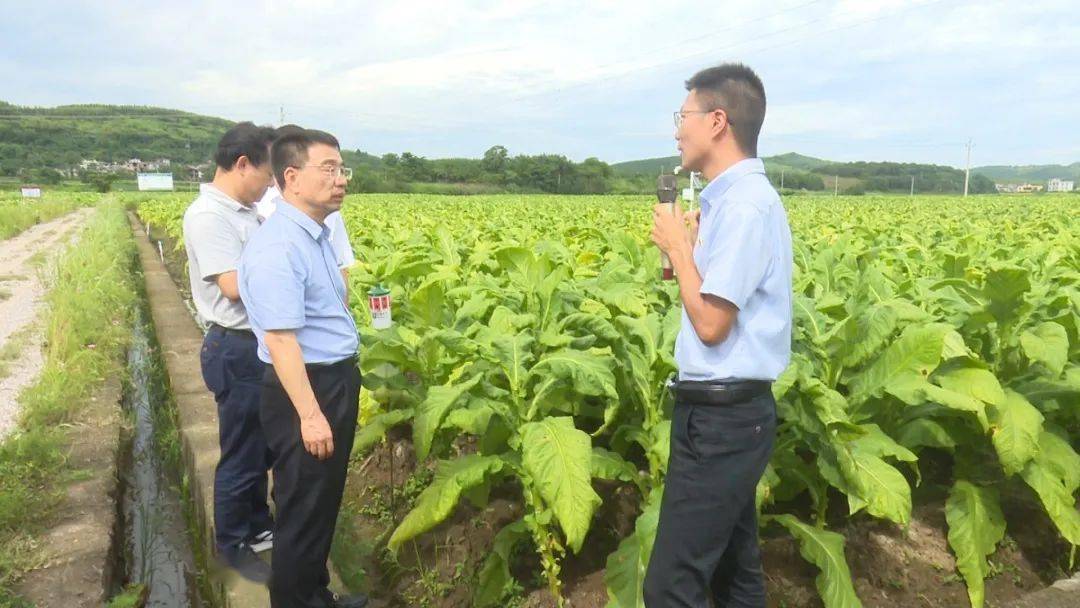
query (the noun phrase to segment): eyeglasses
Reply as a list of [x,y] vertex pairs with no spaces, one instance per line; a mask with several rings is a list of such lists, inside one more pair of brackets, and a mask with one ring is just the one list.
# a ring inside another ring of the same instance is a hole
[[347,181],[351,180],[353,175],[353,170],[350,168],[343,165],[325,165],[309,164],[300,168],[315,167],[327,177],[334,179],[342,176]]
[[[716,108],[709,110],[696,110],[676,111],[673,113],[674,123],[676,130],[680,129],[685,119],[686,115],[691,114],[708,114],[719,110],[723,110],[723,108]],[[729,117],[727,124],[733,126],[734,124]]]

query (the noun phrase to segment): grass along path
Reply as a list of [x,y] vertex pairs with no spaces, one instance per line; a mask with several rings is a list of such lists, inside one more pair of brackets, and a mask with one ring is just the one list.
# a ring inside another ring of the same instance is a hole
[[92,209],[82,209],[46,223],[34,226],[18,236],[0,243],[0,440],[9,433],[18,418],[19,394],[36,379],[44,363],[41,348],[43,344],[42,307],[46,287],[41,270],[42,263],[58,255],[91,213]]
[[[76,216],[72,228],[85,223],[76,246],[68,247],[57,261],[52,289],[44,297],[41,324],[47,345],[36,381],[20,393],[21,411],[14,431],[0,443],[0,606],[26,606],[28,599],[39,605],[101,605],[103,597],[84,582],[62,585],[58,580],[85,581],[87,576],[45,575],[45,585],[35,586],[32,579],[43,568],[83,567],[100,570],[106,560],[100,553],[80,553],[82,544],[102,535],[95,519],[111,517],[110,498],[100,489],[115,479],[115,451],[101,447],[118,441],[119,404],[109,398],[97,398],[104,386],[122,376],[133,312],[137,302],[133,264],[134,248],[124,211],[118,204],[106,204],[93,213]],[[86,602],[43,595],[63,591],[86,596]],[[61,529],[86,532],[83,536],[55,535]],[[60,245],[47,236],[40,246]],[[36,254],[27,251],[24,260]]]

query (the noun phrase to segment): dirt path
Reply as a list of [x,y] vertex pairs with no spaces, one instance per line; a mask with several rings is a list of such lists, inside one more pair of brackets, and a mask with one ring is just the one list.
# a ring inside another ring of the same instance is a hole
[[75,412],[70,435],[72,441],[67,466],[76,472],[75,481],[65,486],[65,496],[47,531],[36,543],[40,564],[24,576],[16,586],[17,593],[41,608],[98,608],[106,603],[113,581],[123,574],[115,571],[118,561],[112,552],[121,546],[113,542],[118,521],[115,506],[118,489],[117,453],[120,445],[122,389],[118,378],[109,378],[84,407]]
[[0,440],[7,436],[17,421],[19,412],[18,397],[24,388],[33,383],[43,365],[43,327],[40,321],[44,310],[42,299],[46,290],[41,269],[56,253],[60,254],[93,209],[85,208],[48,222],[34,226],[14,237],[0,242]]

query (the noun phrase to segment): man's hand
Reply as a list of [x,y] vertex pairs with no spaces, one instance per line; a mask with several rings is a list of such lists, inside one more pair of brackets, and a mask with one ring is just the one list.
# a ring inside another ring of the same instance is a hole
[[654,226],[651,237],[653,241],[661,251],[669,255],[673,252],[685,247],[692,249],[694,240],[687,228],[686,219],[680,206],[676,203],[674,207],[674,213],[669,212],[666,205],[658,204],[654,206]]
[[325,460],[333,454],[334,448],[332,431],[317,401],[305,368],[302,352],[293,330],[271,330],[266,332],[265,341],[276,373],[300,421],[301,439],[305,450],[319,460]]
[[327,420],[321,410],[316,408],[309,414],[301,419],[301,435],[305,449],[318,460],[325,460],[331,457],[334,451],[333,437],[332,432]]

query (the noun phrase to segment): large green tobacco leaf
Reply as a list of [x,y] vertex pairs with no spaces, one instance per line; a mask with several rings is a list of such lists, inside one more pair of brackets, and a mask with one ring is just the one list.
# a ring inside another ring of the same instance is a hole
[[1060,376],[1068,360],[1069,339],[1065,328],[1057,322],[1046,322],[1040,324],[1031,330],[1025,331],[1020,335],[1020,342],[1025,354],[1029,360],[1042,364],[1055,376]]
[[571,386],[579,394],[593,396],[603,396],[617,399],[618,395],[615,389],[615,380],[612,371],[615,362],[610,352],[600,349],[589,351],[582,351],[570,349],[563,349],[543,356],[530,371],[530,377],[559,380]]
[[999,505],[997,492],[991,488],[977,486],[965,480],[957,480],[951,490],[945,508],[946,519],[948,524],[948,542],[956,557],[957,567],[965,579],[972,608],[982,608],[984,601],[984,580],[990,573],[990,567],[986,559],[995,549],[1004,536],[1005,521]]
[[860,402],[887,392],[914,406],[923,401],[920,391],[924,386],[927,378],[941,362],[946,335],[952,331],[950,327],[943,324],[910,325],[901,334],[867,369],[853,378],[851,382],[852,401]]
[[987,308],[991,315],[1004,327],[1016,323],[1018,313],[1024,306],[1024,296],[1031,288],[1028,270],[1017,266],[1002,266],[991,271],[987,274],[984,286],[984,294],[989,300]]
[[899,317],[893,308],[885,305],[877,305],[869,308],[865,315],[857,316],[853,338],[842,357],[842,362],[845,367],[856,367],[869,359],[883,348],[896,329]]
[[1000,405],[1005,399],[1005,393],[998,380],[990,370],[973,367],[962,367],[935,374],[935,381],[946,389],[969,396],[991,405]]
[[1042,431],[1043,416],[1022,394],[1007,390],[1005,401],[991,409],[992,441],[1006,475],[1013,475],[1023,470],[1025,465],[1035,456],[1039,448],[1039,438]]
[[926,418],[918,418],[903,425],[897,433],[897,442],[906,447],[913,450],[922,447],[930,447],[946,449],[956,448],[957,443],[946,426],[940,422]]
[[1076,509],[1075,492],[1080,486],[1080,458],[1069,444],[1055,434],[1044,430],[1040,435],[1040,444],[1038,454],[1024,466],[1021,476],[1024,480],[1038,495],[1047,513],[1064,538],[1074,545],[1080,545],[1080,511]]
[[447,310],[445,302],[445,294],[447,286],[447,281],[456,280],[457,276],[447,273],[440,273],[435,275],[429,275],[421,286],[417,287],[411,295],[409,302],[409,311],[413,314],[427,326],[437,327],[441,325]]
[[1067,492],[1071,494],[1075,493],[1080,486],[1080,457],[1068,442],[1056,433],[1044,430],[1040,435],[1039,444],[1039,452],[1035,459],[1061,479]]
[[841,459],[841,471],[857,491],[848,495],[850,512],[854,513],[864,507],[872,515],[890,520],[905,526],[910,521],[911,505],[911,489],[907,480],[900,471],[877,456],[863,450],[853,450],[850,458]]
[[478,374],[464,382],[447,385],[434,386],[428,389],[427,397],[417,406],[413,424],[413,437],[418,461],[426,459],[430,451],[432,442],[436,432],[442,424],[445,417],[452,407],[470,390],[479,383],[483,376]]
[[1077,510],[1074,495],[1069,492],[1064,480],[1045,464],[1037,460],[1032,460],[1027,464],[1020,475],[1028,485],[1036,491],[1047,513],[1065,539],[1073,545],[1080,545],[1080,511]]
[[855,445],[838,443],[833,448],[818,455],[817,464],[822,476],[832,485],[848,496],[850,514],[854,514],[864,508],[873,516],[890,520],[905,526],[910,519],[911,507],[911,495],[910,486],[901,472],[885,461],[872,450]]
[[608,557],[604,578],[607,586],[609,601],[606,608],[644,608],[643,587],[659,519],[659,510],[663,488],[654,490],[644,505],[643,511],[636,521],[634,531],[620,542],[618,549]]
[[[519,395],[524,389],[524,383],[533,359],[532,350],[534,339],[525,333],[516,333],[508,335],[504,334],[495,335],[490,338],[491,351],[507,379],[512,394]],[[481,339],[485,339],[482,334]]]
[[394,531],[388,542],[388,547],[396,552],[403,543],[434,527],[449,516],[463,492],[485,483],[489,475],[495,474],[502,470],[504,463],[500,457],[472,454],[452,460],[439,462],[432,482],[419,496],[414,507]]
[[526,419],[532,420],[539,414],[547,413],[553,409],[555,404],[547,401],[561,388],[566,387],[580,395],[606,397],[609,401],[610,406],[605,412],[605,426],[614,415],[614,409],[619,401],[614,374],[615,360],[608,348],[583,351],[568,348],[553,352],[543,356],[529,371],[530,384],[534,378],[539,379]]
[[352,452],[353,456],[363,454],[383,439],[387,430],[392,427],[408,420],[413,417],[413,409],[393,410],[376,415],[358,430],[355,436]]
[[850,571],[844,553],[844,537],[837,533],[806,525],[794,515],[763,516],[764,523],[774,522],[786,528],[800,543],[800,553],[804,559],[818,567],[820,571],[814,581],[826,608],[861,608],[862,604],[855,592]]
[[983,429],[989,431],[990,425],[986,410],[986,404],[978,399],[968,394],[955,391],[925,382],[917,390],[917,394],[921,395],[927,401],[939,404],[952,409],[973,413]]
[[590,438],[588,434],[575,428],[571,417],[550,417],[540,421],[525,424],[520,428],[522,463],[534,486],[547,506],[551,508],[567,539],[567,543],[575,553],[579,551],[591,524],[592,515],[602,501],[591,486],[591,464],[593,456]]
[[638,471],[631,463],[615,453],[599,447],[593,447],[590,467],[591,475],[595,478],[613,481],[620,481],[633,482],[638,478]]

